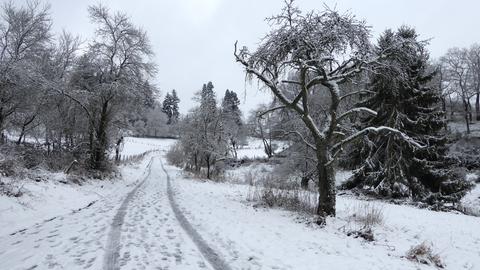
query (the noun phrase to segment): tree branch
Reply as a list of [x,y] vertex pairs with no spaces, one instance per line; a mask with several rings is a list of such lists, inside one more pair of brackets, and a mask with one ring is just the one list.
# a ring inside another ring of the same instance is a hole
[[340,101],[341,101],[351,96],[359,94],[364,94],[362,93],[369,94],[375,94],[376,92],[368,90],[359,90],[361,91],[357,91],[346,94],[340,97]]
[[360,136],[368,134],[370,132],[377,133],[385,131],[395,134],[399,136],[406,142],[416,148],[421,149],[426,147],[420,144],[406,134],[396,129],[390,127],[382,126],[379,127],[368,127],[362,130],[355,133],[332,146],[331,151],[333,154],[333,159],[329,162],[333,162],[338,155],[343,149],[344,146],[349,143],[354,141],[360,137]]
[[344,113],[338,117],[337,121],[339,122],[343,120],[345,118],[352,114],[364,112],[369,114],[373,116],[376,116],[377,114],[377,112],[365,107],[356,107],[358,108],[354,108]]
[[262,118],[265,115],[272,112],[280,109],[284,109],[288,107],[285,105],[281,105],[283,106],[279,106],[269,109],[258,114],[257,115],[258,118]]

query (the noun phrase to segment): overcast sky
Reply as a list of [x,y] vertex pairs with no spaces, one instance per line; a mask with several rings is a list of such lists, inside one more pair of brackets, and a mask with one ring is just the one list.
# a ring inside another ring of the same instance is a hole
[[[148,33],[156,55],[155,60],[158,65],[158,74],[155,81],[162,93],[176,89],[181,99],[180,107],[183,114],[194,105],[193,93],[200,89],[203,83],[212,80],[219,100],[227,89],[234,90],[240,95],[245,115],[258,104],[268,102],[269,96],[257,90],[257,85],[245,85],[244,74],[239,64],[234,61],[233,52],[233,44],[238,39],[240,45],[246,45],[253,49],[269,28],[263,18],[278,13],[283,5],[284,0],[101,0],[43,0],[51,4],[55,32],[59,32],[63,29],[81,36],[86,40],[93,38],[94,29],[88,18],[87,11],[88,5],[103,3],[113,10],[127,13],[135,24],[143,27]],[[303,10],[322,9],[324,3],[341,11],[349,11],[372,26],[374,37],[387,28],[396,28],[403,24],[415,26],[423,39],[432,38],[430,47],[432,57],[440,57],[450,46],[466,47],[475,42],[480,42],[480,20],[478,16],[480,5],[479,0],[398,0],[394,1],[380,0],[343,0],[335,1],[297,0],[297,5]]]

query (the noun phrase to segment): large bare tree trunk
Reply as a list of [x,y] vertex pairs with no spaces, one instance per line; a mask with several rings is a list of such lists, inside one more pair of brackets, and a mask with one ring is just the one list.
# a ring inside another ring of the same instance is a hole
[[200,168],[198,160],[198,152],[197,150],[194,154],[194,162],[195,172],[199,172],[200,170]]
[[206,158],[207,172],[207,179],[210,179],[210,158],[208,154]]
[[100,170],[105,169],[105,162],[106,160],[105,153],[107,146],[108,141],[107,137],[108,117],[108,106],[109,104],[107,100],[103,104],[98,125],[95,138],[93,143],[94,143],[92,155],[92,165],[93,169]]
[[334,170],[331,164],[329,164],[328,151],[324,143],[317,144],[317,162],[318,182],[319,200],[317,210],[317,214],[321,217],[331,216],[335,216],[336,212],[336,200],[335,179]]

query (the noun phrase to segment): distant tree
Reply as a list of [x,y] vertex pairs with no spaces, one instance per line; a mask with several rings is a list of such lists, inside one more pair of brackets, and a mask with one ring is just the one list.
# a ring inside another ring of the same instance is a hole
[[227,142],[222,125],[221,112],[217,106],[216,97],[213,84],[209,82],[203,85],[202,89],[197,94],[196,99],[200,105],[191,110],[182,120],[179,125],[180,140],[179,147],[184,158],[186,167],[198,173],[201,172],[201,167],[206,168],[206,174],[207,178],[211,178],[213,170],[219,160],[226,158],[227,146]]
[[458,99],[460,99],[463,105],[465,122],[468,135],[470,132],[470,126],[472,119],[472,108],[470,100],[475,94],[473,79],[474,77],[472,67],[469,61],[467,49],[453,48],[447,51],[446,55],[441,58],[441,61],[444,68],[444,75],[446,80],[450,82],[450,85],[454,90]]
[[225,139],[223,136],[221,122],[220,111],[217,107],[215,91],[213,91],[214,87],[211,81],[204,85],[203,86],[200,95],[200,104],[198,113],[200,120],[200,130],[199,128],[200,135],[201,155],[207,170],[207,178],[210,178],[212,165],[214,165],[218,158],[224,156],[225,150]]
[[270,109],[275,108],[277,104],[273,102],[269,104],[262,104],[258,106],[255,110],[251,111],[250,115],[248,118],[249,131],[248,131],[251,136],[258,138],[262,140],[263,148],[265,154],[268,158],[272,158],[275,154],[276,148],[274,142],[275,139],[281,139],[283,134],[284,134],[283,129],[282,120],[280,113],[284,112],[281,110],[274,110],[270,111]]
[[172,110],[172,97],[170,93],[168,91],[167,93],[164,100],[162,104],[162,112],[166,114],[167,116],[167,124],[171,124],[172,122],[173,111]]
[[171,94],[167,92],[167,93],[163,102],[162,111],[166,114],[168,118],[167,123],[169,125],[177,123],[179,118],[179,103],[180,101],[176,93],[175,89],[173,89],[171,93]]
[[[436,71],[436,74],[432,80],[434,87],[438,88],[440,93],[440,98],[442,106],[442,110],[444,114],[445,123],[444,124],[446,131],[448,128],[448,115],[452,116],[454,113],[454,103],[451,96],[455,94],[452,87],[450,87],[450,82],[445,79],[445,69],[444,65],[441,61],[437,61],[433,63],[433,67]],[[447,111],[450,109],[450,112]]]
[[479,44],[475,44],[470,47],[468,54],[469,67],[471,71],[471,82],[473,90],[473,94],[475,95],[475,108],[476,120],[480,122],[480,46]]
[[225,135],[228,140],[230,145],[230,149],[235,159],[238,158],[237,151],[240,141],[244,139],[245,135],[244,130],[244,125],[242,119],[242,113],[239,107],[240,101],[238,98],[236,93],[227,89],[224,96],[222,103],[221,113],[222,125]]
[[172,110],[173,112],[172,116],[173,122],[174,123],[178,122],[180,116],[179,107],[180,100],[179,97],[178,97],[175,89],[173,89],[172,92],[172,100],[173,106]]

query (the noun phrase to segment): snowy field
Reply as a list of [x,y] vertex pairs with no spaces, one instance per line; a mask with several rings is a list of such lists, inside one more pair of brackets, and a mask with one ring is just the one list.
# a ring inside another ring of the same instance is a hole
[[121,152],[122,157],[127,157],[137,155],[144,153],[148,151],[161,150],[165,150],[177,140],[173,139],[163,139],[145,138],[125,137],[123,145]]
[[249,187],[240,185],[193,181],[182,177],[182,172],[173,167],[169,167],[169,172],[174,175],[176,192],[182,206],[188,217],[199,229],[222,253],[234,269],[430,269],[430,267],[411,262],[404,257],[412,246],[425,242],[432,245],[435,252],[439,254],[446,264],[448,269],[480,269],[480,218],[450,213],[436,212],[404,206],[373,202],[383,213],[383,224],[374,227],[375,241],[371,242],[345,235],[347,231],[358,229],[361,225],[351,220],[357,209],[371,203],[348,197],[339,197],[337,201],[338,218],[328,220],[327,227],[322,229],[315,225],[309,225],[303,221],[302,217],[294,213],[277,209],[256,208],[246,201]]
[[[237,154],[239,159],[248,158],[252,159],[259,158],[268,158],[264,150],[264,146],[262,141],[260,138],[248,137],[247,140],[246,145],[242,146],[237,150]],[[288,143],[284,141],[273,140],[272,144],[275,154],[284,150],[288,147]]]
[[[270,165],[243,167],[229,172],[238,184],[218,183],[189,178],[178,168],[167,165],[162,153],[175,141],[135,138],[126,138],[122,154],[135,155],[151,150],[162,150],[148,156],[140,164],[121,166],[122,178],[112,181],[89,182],[82,186],[60,184],[61,174],[47,182],[25,184],[25,189],[30,191],[25,197],[17,198],[0,197],[2,208],[0,214],[0,269],[214,269],[209,251],[214,251],[230,269],[425,269],[434,269],[436,267],[413,262],[405,258],[409,249],[413,246],[426,242],[443,261],[448,269],[480,269],[480,218],[453,213],[437,212],[405,206],[372,201],[366,202],[350,196],[339,196],[337,200],[338,217],[328,219],[326,227],[322,228],[310,222],[311,217],[279,209],[265,208],[247,200],[251,187],[242,179],[249,171],[254,174],[269,173],[272,169]],[[381,222],[373,226],[374,242],[347,235],[349,231],[361,229],[362,223],[357,220],[358,209],[373,206],[381,212]],[[179,219],[178,213],[172,210],[172,199],[178,204],[178,210],[186,220]],[[348,176],[348,171],[337,174],[339,183]],[[172,193],[168,190],[167,173],[170,177]],[[185,223],[196,233],[191,233]]]

